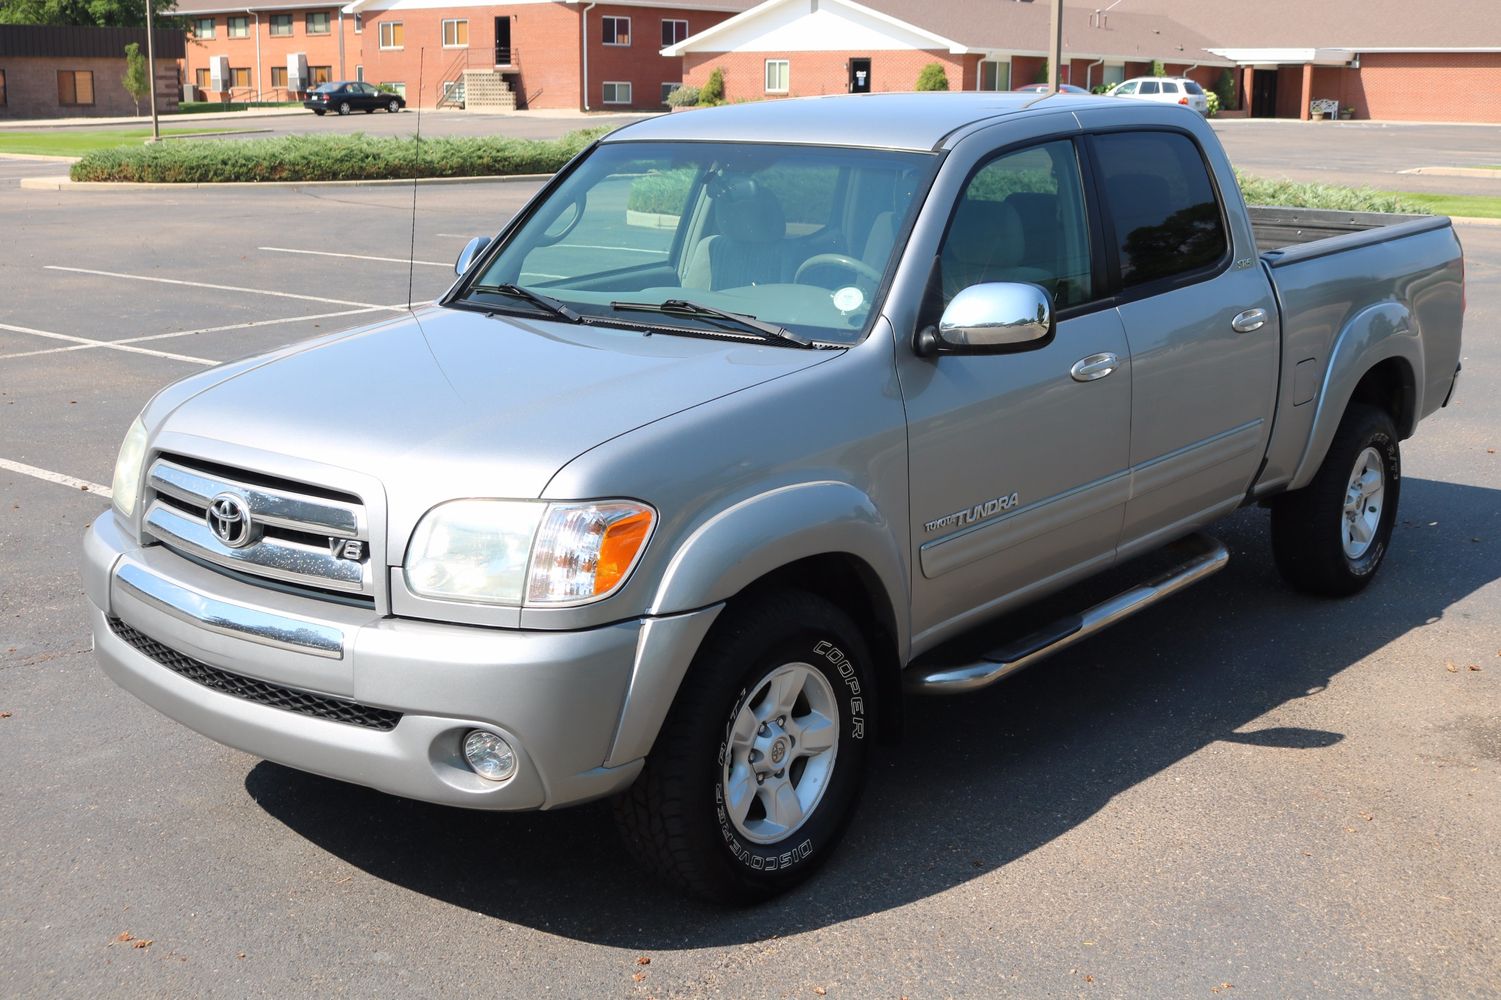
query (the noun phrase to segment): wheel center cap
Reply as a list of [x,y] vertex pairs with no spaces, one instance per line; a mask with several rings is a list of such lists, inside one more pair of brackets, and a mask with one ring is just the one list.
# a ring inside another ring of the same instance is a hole
[[781,737],[774,741],[770,748],[768,755],[770,762],[774,765],[779,765],[786,756],[788,748],[788,743],[786,737]]

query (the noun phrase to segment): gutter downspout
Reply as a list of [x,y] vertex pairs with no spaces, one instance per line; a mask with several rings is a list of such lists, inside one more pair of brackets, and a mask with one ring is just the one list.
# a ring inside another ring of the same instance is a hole
[[582,58],[582,109],[586,112],[590,111],[589,96],[588,52],[587,15],[597,4],[597,0],[593,0],[581,8],[581,36]]
[[257,11],[247,7],[246,12],[255,18],[256,57],[256,70],[255,89],[257,101],[261,99],[263,78],[262,74],[261,37],[259,31],[259,16]]
[[341,80],[348,79],[345,66],[345,49],[344,12],[342,6],[338,10],[338,42],[339,76]]
[[1105,61],[1103,57],[1087,65],[1086,70],[1086,79],[1085,90],[1092,90],[1092,72],[1093,68],[1103,65]]

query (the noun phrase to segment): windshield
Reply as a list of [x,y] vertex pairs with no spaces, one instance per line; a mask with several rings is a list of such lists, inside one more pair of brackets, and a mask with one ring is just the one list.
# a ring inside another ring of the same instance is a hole
[[716,310],[750,316],[821,342],[853,343],[863,335],[881,282],[898,248],[896,243],[936,160],[929,154],[851,148],[705,142],[603,143],[540,205],[466,291],[465,299],[502,311],[535,308],[516,295],[487,290],[515,284],[566,304],[583,317],[609,317],[611,321],[743,333],[705,315],[649,314],[623,306],[684,300]]

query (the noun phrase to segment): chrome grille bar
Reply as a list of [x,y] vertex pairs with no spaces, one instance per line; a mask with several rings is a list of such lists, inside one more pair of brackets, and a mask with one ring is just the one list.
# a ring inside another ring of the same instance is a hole
[[[246,473],[239,476],[184,465],[169,458],[160,458],[149,467],[148,486],[154,495],[146,508],[143,526],[146,533],[183,554],[230,571],[314,589],[369,596],[374,594],[374,581],[369,558],[369,531],[364,508],[358,504],[318,495],[293,483],[265,486],[266,478]],[[204,515],[216,496],[228,492],[243,501],[260,536],[244,547],[232,547],[219,540]],[[346,558],[336,552],[342,540],[364,541],[362,559]]]

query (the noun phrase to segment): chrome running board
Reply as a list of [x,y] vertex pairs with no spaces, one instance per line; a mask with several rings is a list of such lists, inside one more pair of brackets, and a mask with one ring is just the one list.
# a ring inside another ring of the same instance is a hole
[[907,670],[903,684],[910,693],[953,694],[972,691],[989,685],[1097,633],[1218,572],[1228,563],[1228,553],[1222,542],[1197,533],[1176,544],[1188,550],[1185,560],[1171,569],[1079,613],[1068,615],[1025,637],[987,653],[975,662],[953,665],[923,665]]

